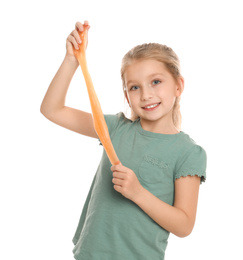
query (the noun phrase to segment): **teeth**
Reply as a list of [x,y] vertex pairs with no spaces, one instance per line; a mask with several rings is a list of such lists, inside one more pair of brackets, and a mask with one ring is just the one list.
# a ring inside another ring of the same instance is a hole
[[147,106],[144,108],[149,108],[147,109],[153,108],[157,106],[158,106],[158,104],[154,104],[154,105]]

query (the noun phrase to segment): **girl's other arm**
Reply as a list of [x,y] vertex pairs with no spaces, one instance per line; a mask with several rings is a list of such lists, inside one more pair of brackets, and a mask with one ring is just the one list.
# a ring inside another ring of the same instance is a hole
[[156,222],[163,228],[179,237],[185,237],[189,235],[192,231],[195,223],[197,207],[199,190],[200,182],[200,177],[196,176],[189,176],[185,177],[181,177],[175,181],[175,194],[174,205],[172,206],[162,201],[144,188],[143,195],[138,197],[135,202],[139,206]]
[[[96,132],[94,128],[92,116],[91,114],[83,111],[65,106],[65,101],[67,92],[71,81],[75,72],[79,65],[75,57],[73,52],[73,48],[78,49],[81,42],[78,32],[78,30],[83,31],[83,25],[78,22],[75,27],[75,29],[68,37],[66,41],[66,46],[67,52],[65,57],[59,69],[53,79],[46,93],[41,105],[41,113],[47,118],[51,121],[59,125],[76,132],[85,135],[96,138],[98,138]],[[88,22],[84,23],[88,26]]]
[[194,226],[196,215],[197,206],[200,181],[200,177],[194,176],[181,177],[175,181],[175,194],[174,205],[172,206],[164,202],[145,189],[140,183],[135,173],[130,169],[122,165],[116,165],[111,167],[113,174],[114,189],[122,194],[122,195],[131,200],[135,203],[158,224],[163,228],[179,237],[184,237],[190,234]]

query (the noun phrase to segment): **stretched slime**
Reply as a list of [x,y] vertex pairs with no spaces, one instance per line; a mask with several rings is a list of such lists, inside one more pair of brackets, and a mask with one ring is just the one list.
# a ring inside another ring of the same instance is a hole
[[92,80],[87,67],[86,53],[87,41],[87,26],[84,25],[84,31],[80,32],[79,30],[79,34],[82,41],[81,45],[79,45],[79,50],[74,49],[74,54],[78,61],[81,67],[82,72],[85,80],[91,106],[94,125],[94,127],[99,138],[112,165],[116,165],[121,163],[120,162],[117,156],[111,141],[107,125],[97,96],[93,85]]

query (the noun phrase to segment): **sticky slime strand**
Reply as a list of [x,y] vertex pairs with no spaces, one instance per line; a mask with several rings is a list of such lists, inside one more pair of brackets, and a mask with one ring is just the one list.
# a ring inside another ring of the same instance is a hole
[[121,163],[120,162],[117,156],[111,141],[108,129],[99,101],[94,88],[91,77],[88,70],[86,57],[87,37],[87,27],[89,26],[84,25],[84,29],[81,33],[79,30],[80,39],[81,37],[82,42],[79,46],[79,50],[74,49],[74,54],[78,61],[81,67],[82,72],[85,80],[90,102],[93,117],[94,127],[99,138],[112,165],[116,165]]

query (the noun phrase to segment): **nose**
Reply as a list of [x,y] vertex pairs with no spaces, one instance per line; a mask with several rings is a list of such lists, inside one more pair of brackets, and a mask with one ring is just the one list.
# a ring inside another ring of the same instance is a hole
[[149,100],[153,97],[152,88],[150,87],[144,87],[141,92],[141,101],[145,101]]

